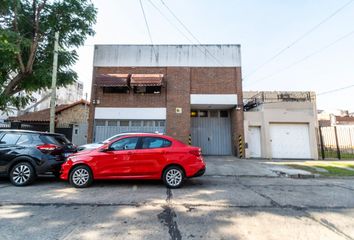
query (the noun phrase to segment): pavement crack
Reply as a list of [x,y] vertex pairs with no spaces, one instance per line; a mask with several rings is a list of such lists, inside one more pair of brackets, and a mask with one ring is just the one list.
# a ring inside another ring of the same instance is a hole
[[169,235],[172,240],[181,240],[182,238],[176,219],[177,219],[177,215],[174,210],[173,207],[172,200],[171,202],[173,195],[172,190],[168,188],[166,191],[166,203],[167,203],[163,208],[164,210],[160,213],[158,214],[158,218],[162,224],[168,228]]
[[322,218],[319,220],[314,217],[310,214],[308,212],[304,211],[306,217],[316,222],[333,232],[339,235],[340,235],[346,239],[350,240],[354,240],[354,238],[353,238],[345,233],[339,229],[332,223],[327,220]]

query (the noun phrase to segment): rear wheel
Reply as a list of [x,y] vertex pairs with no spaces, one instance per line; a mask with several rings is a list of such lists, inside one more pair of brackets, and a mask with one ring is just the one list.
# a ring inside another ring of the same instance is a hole
[[168,188],[177,188],[181,187],[184,181],[184,173],[182,169],[180,167],[176,166],[171,166],[167,168],[166,168],[163,174],[163,180],[165,184]]
[[93,181],[93,178],[91,170],[88,166],[80,165],[81,166],[74,167],[74,168],[71,172],[69,177],[69,181],[71,185],[77,188],[83,188],[87,187],[91,185]]
[[18,186],[25,186],[30,184],[34,181],[35,177],[35,172],[31,164],[30,164],[26,162],[21,162],[12,167],[12,168],[10,172],[10,180],[13,185]]

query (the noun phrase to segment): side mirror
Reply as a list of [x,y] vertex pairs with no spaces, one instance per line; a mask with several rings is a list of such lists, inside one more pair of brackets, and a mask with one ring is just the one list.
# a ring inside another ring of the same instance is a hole
[[104,144],[100,150],[100,152],[106,152],[111,150],[109,145],[107,143],[105,146]]

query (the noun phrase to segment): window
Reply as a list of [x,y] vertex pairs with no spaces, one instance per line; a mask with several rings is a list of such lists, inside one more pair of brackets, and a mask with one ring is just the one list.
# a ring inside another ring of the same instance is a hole
[[150,121],[147,120],[145,121],[143,121],[143,126],[147,126],[152,127],[154,126],[154,121],[148,120]]
[[70,143],[70,142],[65,136],[55,135],[41,135],[40,137],[44,143],[53,144],[61,146],[65,145]]
[[105,125],[106,121],[104,120],[96,120],[96,126],[105,126],[106,124]]
[[108,120],[107,122],[108,126],[117,126],[117,121],[115,120]]
[[28,134],[23,134],[25,135],[21,135],[21,136],[17,142],[16,145],[21,145],[30,144],[32,141],[32,137]]
[[153,94],[157,94],[161,93],[161,86],[138,86],[134,87],[134,93],[144,93]]
[[225,118],[229,117],[228,116],[228,111],[220,111],[220,117]]
[[162,138],[148,137],[144,137],[142,141],[142,149],[146,149],[161,148],[167,147],[171,146],[172,143],[168,140]]
[[132,137],[130,138],[126,138],[119,140],[115,142],[110,145],[110,149],[115,150],[113,151],[122,150],[131,150],[135,149],[138,141],[138,137]]
[[103,93],[129,93],[129,88],[125,87],[103,87]]
[[208,111],[199,111],[199,117],[208,117]]
[[158,127],[165,127],[165,121],[155,121],[155,126]]
[[214,117],[214,118],[218,117],[218,111],[212,110],[214,111],[210,111],[210,117]]
[[122,122],[122,119],[119,123],[120,126],[129,126],[129,121],[127,120],[123,120]]
[[20,137],[21,136],[20,134],[12,133],[9,133],[5,134],[1,140],[0,144],[16,144],[16,143]]
[[136,127],[137,126],[141,126],[141,121],[137,120],[133,120],[132,122],[131,120],[131,126]]

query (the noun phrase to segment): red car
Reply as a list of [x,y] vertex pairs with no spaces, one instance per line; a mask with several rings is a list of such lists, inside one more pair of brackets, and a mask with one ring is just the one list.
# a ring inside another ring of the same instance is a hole
[[89,186],[95,179],[162,179],[167,187],[172,188],[177,188],[181,186],[186,178],[197,177],[204,174],[206,166],[201,155],[201,148],[190,146],[172,138],[164,135],[154,134],[131,134],[129,135],[121,136],[102,146],[94,150],[84,151],[69,156],[66,162],[62,165],[60,178],[64,180],[69,180],[70,184],[78,188],[83,188]]

